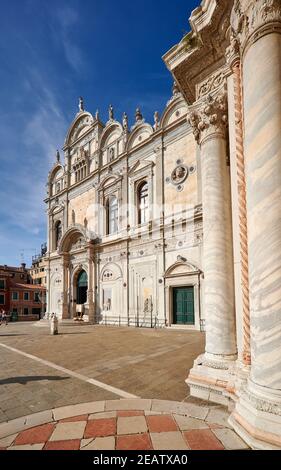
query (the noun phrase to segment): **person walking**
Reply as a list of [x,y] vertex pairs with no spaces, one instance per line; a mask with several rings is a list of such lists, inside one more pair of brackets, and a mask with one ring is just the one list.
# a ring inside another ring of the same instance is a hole
[[0,312],[0,327],[2,325],[2,321],[3,309],[1,309]]
[[3,323],[7,326],[7,316],[5,310],[3,310],[2,313],[2,319]]

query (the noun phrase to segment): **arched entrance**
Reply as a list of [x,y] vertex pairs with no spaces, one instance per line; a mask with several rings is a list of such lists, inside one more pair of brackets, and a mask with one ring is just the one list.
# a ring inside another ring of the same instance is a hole
[[83,305],[87,303],[88,282],[88,278],[87,274],[83,269],[79,274],[77,280],[77,305]]

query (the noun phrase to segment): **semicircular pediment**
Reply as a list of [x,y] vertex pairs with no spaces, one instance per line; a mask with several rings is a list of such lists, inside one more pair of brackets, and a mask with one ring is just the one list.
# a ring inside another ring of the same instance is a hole
[[90,113],[86,112],[77,117],[74,121],[70,127],[65,143],[69,145],[73,144],[75,141],[88,132],[92,125],[94,121],[93,117]]

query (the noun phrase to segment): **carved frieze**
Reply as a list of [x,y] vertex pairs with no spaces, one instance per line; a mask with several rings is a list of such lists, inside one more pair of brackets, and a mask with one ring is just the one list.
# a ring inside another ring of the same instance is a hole
[[279,27],[281,30],[281,4],[280,0],[235,0],[231,16],[231,26],[235,34],[241,42],[243,48],[247,43],[250,38],[254,41],[258,39],[259,33],[263,34],[269,28],[275,28],[274,25],[279,23]]

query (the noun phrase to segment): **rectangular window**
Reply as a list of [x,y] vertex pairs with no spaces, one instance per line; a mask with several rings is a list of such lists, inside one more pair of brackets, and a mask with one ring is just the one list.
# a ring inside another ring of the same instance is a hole
[[41,312],[40,308],[32,308],[32,315],[39,315],[40,317]]
[[18,292],[12,292],[12,300],[13,300],[17,301],[19,297],[18,294]]
[[24,299],[25,301],[29,301],[29,292],[24,292]]
[[5,296],[2,294],[0,294],[0,305],[4,305],[5,303]]
[[29,313],[29,309],[28,308],[24,308],[23,311],[24,315],[28,315]]
[[0,289],[5,289],[5,280],[1,279],[0,280]]
[[18,309],[17,308],[13,308],[13,313],[18,313]]
[[40,293],[36,292],[34,294],[34,301],[36,302],[40,302],[39,294]]

